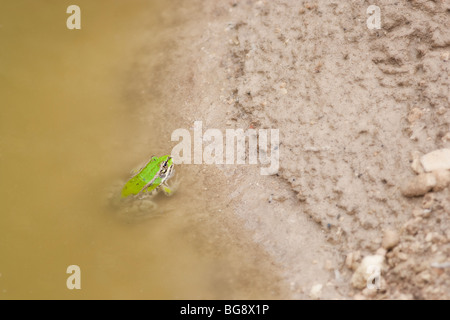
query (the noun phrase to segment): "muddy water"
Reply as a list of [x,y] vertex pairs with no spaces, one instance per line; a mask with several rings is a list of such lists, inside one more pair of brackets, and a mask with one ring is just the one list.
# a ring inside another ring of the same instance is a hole
[[[228,298],[252,298],[277,296],[270,284],[275,278],[264,273],[261,260],[256,264],[255,259],[266,258],[263,253],[247,255],[249,249],[234,239],[236,234],[221,236],[224,221],[205,223],[212,212],[217,213],[219,207],[208,206],[208,195],[202,196],[203,184],[199,168],[181,168],[177,173],[186,176],[178,194],[170,199],[160,199],[160,208],[166,215],[139,223],[127,223],[117,218],[105,204],[105,188],[118,179],[125,179],[132,166],[154,154],[171,152],[170,137],[161,137],[161,116],[167,113],[161,105],[146,101],[143,109],[128,95],[132,91],[127,85],[137,52],[143,47],[159,46],[152,43],[147,30],[160,31],[162,2],[140,1],[76,1],[81,9],[81,30],[67,30],[66,25],[68,1],[47,2],[31,1],[2,1],[0,5],[0,288],[0,299],[73,299]],[[78,265],[81,271],[81,290],[68,290],[66,269],[69,265]]]

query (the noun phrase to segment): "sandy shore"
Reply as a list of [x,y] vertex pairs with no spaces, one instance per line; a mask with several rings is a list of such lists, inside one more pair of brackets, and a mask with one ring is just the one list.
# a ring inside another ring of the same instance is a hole
[[[246,257],[258,265],[258,272],[274,278],[262,289],[268,297],[337,299],[424,298],[450,299],[450,268],[445,267],[450,255],[449,234],[450,192],[449,187],[429,188],[413,197],[404,197],[401,188],[424,169],[414,166],[420,157],[434,150],[450,147],[449,84],[450,19],[448,1],[378,1],[382,20],[381,30],[368,30],[366,23],[368,6],[373,2],[349,1],[277,1],[234,1],[196,2],[188,7],[180,2],[170,10],[176,10],[177,15],[162,15],[161,21],[172,27],[156,38],[173,52],[168,57],[161,53],[161,61],[149,63],[144,60],[138,68],[145,74],[168,80],[151,82],[152,88],[168,106],[165,117],[170,120],[161,131],[168,136],[176,128],[192,128],[194,121],[202,121],[204,130],[209,128],[280,129],[280,169],[277,175],[261,176],[257,165],[192,166],[190,173],[201,175],[205,188],[223,214],[209,218],[211,225],[223,225],[226,231],[217,241],[239,240],[243,251],[254,252]],[[366,256],[382,256],[380,290],[369,290],[359,284],[356,275]],[[242,279],[252,276],[252,270],[247,270]],[[143,89],[149,82],[138,81]]]

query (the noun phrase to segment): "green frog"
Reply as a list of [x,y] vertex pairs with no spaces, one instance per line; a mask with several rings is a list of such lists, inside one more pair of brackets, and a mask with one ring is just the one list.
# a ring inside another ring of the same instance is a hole
[[137,195],[141,193],[157,193],[160,187],[166,195],[172,195],[172,190],[166,183],[167,180],[171,178],[174,173],[174,166],[172,157],[167,155],[160,157],[152,157],[146,165],[140,169],[135,171],[135,175],[130,178],[123,188],[120,197],[125,198],[131,195]]
[[157,205],[152,199],[161,191],[168,196],[172,196],[179,185],[178,180],[173,185],[169,186],[168,181],[175,174],[173,159],[169,154],[161,157],[157,157],[153,156],[146,164],[139,169],[132,171],[132,177],[123,186],[119,195],[115,192],[110,196],[115,207],[118,208],[119,215],[128,219],[141,220],[155,215]]

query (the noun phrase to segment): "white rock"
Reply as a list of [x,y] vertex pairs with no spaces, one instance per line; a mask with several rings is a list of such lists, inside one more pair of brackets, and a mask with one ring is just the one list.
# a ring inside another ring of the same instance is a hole
[[322,292],[323,285],[321,284],[317,284],[313,286],[312,287],[309,296],[313,299],[317,300],[320,299]]
[[356,251],[354,252],[350,252],[347,256],[345,261],[345,265],[351,270],[357,270],[355,269],[359,266],[358,265],[357,263],[361,256],[360,251]]
[[429,191],[436,186],[436,180],[435,176],[431,173],[423,173],[425,174],[420,174],[412,178],[405,182],[401,188],[401,192],[404,196],[409,197],[421,196],[425,194]]
[[424,170],[421,164],[419,159],[414,159],[412,162],[411,167],[413,171],[417,174],[425,173],[424,172]]
[[424,172],[424,170],[420,162],[420,159],[422,155],[419,151],[416,150],[411,152],[411,161],[412,159],[411,167],[413,171],[417,174],[425,173]]
[[387,250],[385,248],[381,247],[379,248],[378,248],[375,254],[375,255],[386,256]]
[[450,132],[447,133],[443,136],[441,140],[444,142],[450,141]]
[[426,210],[432,210],[433,206],[434,206],[435,200],[436,198],[434,193],[428,193],[423,197],[422,204],[422,208]]
[[375,271],[378,270],[381,272],[384,261],[384,256],[376,255],[370,255],[372,256],[367,256],[363,259],[361,263],[354,273],[351,280],[353,287],[359,289],[363,289],[367,287],[368,282],[373,276]]
[[435,170],[437,171],[433,171],[433,173],[436,179],[436,184],[434,188],[432,189],[435,191],[440,191],[444,189],[448,186],[450,185],[450,171],[448,170]]
[[369,298],[373,298],[375,297],[377,293],[377,289],[370,289],[366,288],[362,290],[362,294],[366,297]]
[[446,170],[450,169],[450,149],[439,149],[425,155],[421,157],[421,162],[423,167],[426,172],[429,172],[442,169]]
[[397,231],[392,229],[387,229],[384,233],[384,234],[382,242],[382,247],[387,250],[389,250],[393,248],[399,243],[400,239],[399,235]]

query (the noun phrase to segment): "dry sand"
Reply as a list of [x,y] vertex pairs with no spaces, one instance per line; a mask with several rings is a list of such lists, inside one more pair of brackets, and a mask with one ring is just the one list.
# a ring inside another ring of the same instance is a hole
[[[216,205],[230,213],[209,218],[226,226],[226,235],[219,239],[239,239],[244,233],[252,236],[241,239],[243,248],[250,251],[255,245],[265,253],[254,254],[252,259],[277,280],[267,297],[339,299],[422,298],[450,299],[450,221],[450,191],[448,187],[437,188],[432,186],[415,197],[404,197],[400,188],[417,174],[419,157],[437,149],[450,147],[449,102],[450,2],[441,0],[431,1],[256,1],[243,1],[194,1],[187,5],[179,0],[161,16],[161,23],[172,26],[163,34],[153,35],[163,46],[156,62],[139,59],[142,64],[135,67],[141,72],[131,83],[132,93],[144,92],[133,99],[145,101],[149,89],[168,105],[165,118],[170,119],[161,131],[168,136],[176,128],[191,128],[195,120],[203,120],[203,129],[214,128],[274,128],[280,130],[280,170],[276,176],[260,176],[258,166],[206,166],[190,169],[206,178],[202,182]],[[354,276],[363,258],[375,254],[383,256],[381,290],[366,290],[357,284]],[[368,30],[366,8],[375,3],[381,10],[382,26],[381,30]],[[257,260],[266,253],[271,262]]]

